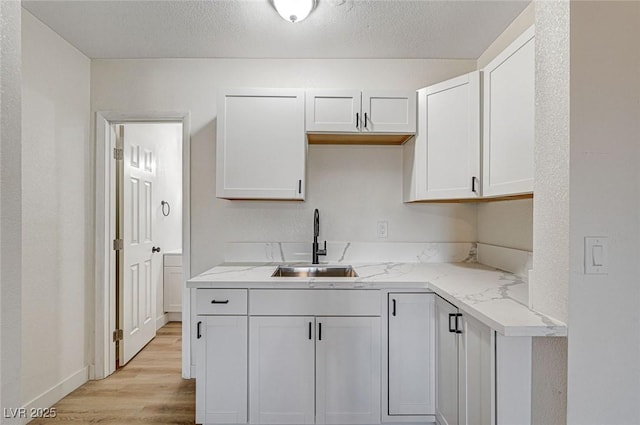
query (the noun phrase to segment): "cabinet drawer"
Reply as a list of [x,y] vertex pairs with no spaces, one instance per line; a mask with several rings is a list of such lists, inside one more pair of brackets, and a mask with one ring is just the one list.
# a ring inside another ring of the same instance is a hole
[[380,316],[381,307],[380,294],[379,290],[324,290],[320,289],[300,290],[279,290],[252,290],[250,298],[250,315],[287,315],[344,316]]
[[198,289],[196,293],[196,314],[201,315],[247,315],[247,290],[243,289]]

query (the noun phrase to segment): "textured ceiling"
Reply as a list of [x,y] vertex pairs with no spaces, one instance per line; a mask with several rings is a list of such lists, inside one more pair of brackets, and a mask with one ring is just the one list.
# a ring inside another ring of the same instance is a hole
[[24,7],[90,58],[312,58],[445,58],[476,59],[527,5],[529,1],[449,0],[445,1],[365,0],[318,0],[316,8],[305,21],[294,24],[282,20],[267,0],[108,0],[22,0]]

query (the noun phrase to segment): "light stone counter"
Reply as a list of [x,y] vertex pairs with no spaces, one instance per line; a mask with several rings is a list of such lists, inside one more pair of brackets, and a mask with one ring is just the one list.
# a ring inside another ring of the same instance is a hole
[[215,267],[189,280],[187,286],[193,288],[255,288],[348,289],[404,289],[427,288],[458,307],[461,311],[475,318],[505,336],[567,336],[567,328],[565,324],[528,308],[527,304],[528,290],[527,283],[517,275],[471,262],[449,263],[390,262],[380,263],[354,263],[353,266],[360,277],[353,278],[326,278],[270,277],[279,263],[226,263]]

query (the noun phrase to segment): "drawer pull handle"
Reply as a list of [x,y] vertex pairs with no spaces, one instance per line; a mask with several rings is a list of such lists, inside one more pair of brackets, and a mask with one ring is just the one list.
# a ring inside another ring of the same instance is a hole
[[459,320],[462,316],[463,315],[459,313],[455,315],[455,333],[460,334],[464,333],[461,331],[460,326]]
[[452,324],[452,318],[456,317],[456,322],[457,320],[457,314],[453,313],[455,314],[449,314],[449,332],[454,333],[456,332],[455,325]]
[[223,301],[219,301],[214,299],[211,302],[211,304],[228,304],[229,302],[229,300],[228,299]]

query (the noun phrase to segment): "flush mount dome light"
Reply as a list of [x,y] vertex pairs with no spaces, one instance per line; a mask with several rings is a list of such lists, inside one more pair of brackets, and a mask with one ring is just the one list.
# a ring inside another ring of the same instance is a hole
[[299,22],[307,18],[311,11],[315,8],[316,0],[272,0],[274,7],[281,17],[286,20],[293,23]]

